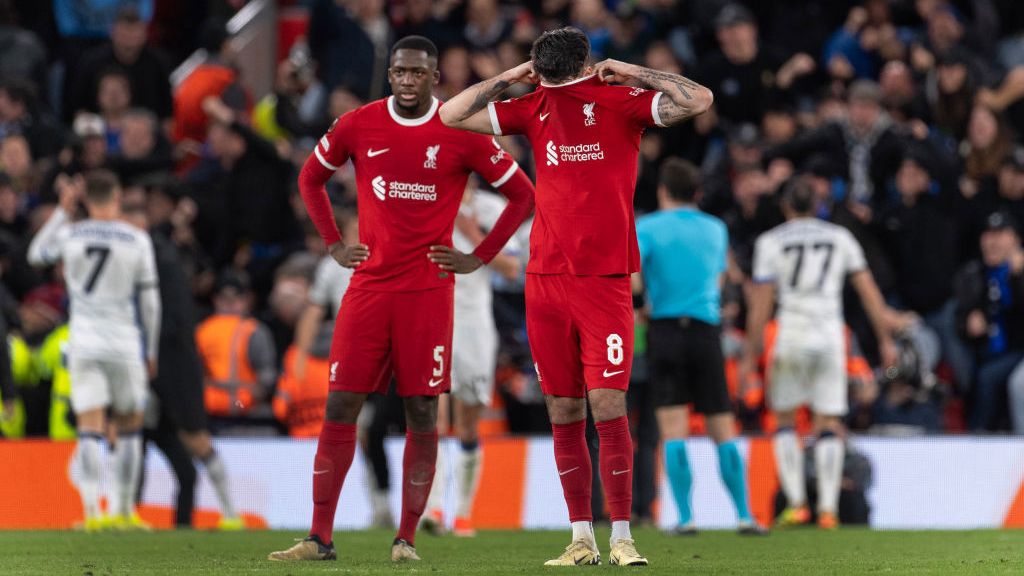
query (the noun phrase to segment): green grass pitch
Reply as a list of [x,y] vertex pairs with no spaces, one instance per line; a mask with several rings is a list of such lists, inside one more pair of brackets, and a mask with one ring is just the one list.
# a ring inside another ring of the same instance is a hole
[[476,574],[490,576],[536,574],[580,569],[596,576],[623,570],[655,574],[733,574],[836,575],[859,574],[1024,574],[1024,531],[888,532],[848,529],[828,534],[812,529],[777,532],[767,538],[744,538],[729,532],[704,532],[693,538],[670,537],[652,529],[635,529],[638,549],[652,561],[649,568],[627,568],[606,565],[608,529],[597,529],[604,562],[601,566],[573,568],[542,568],[542,561],[559,553],[569,537],[569,532],[484,532],[474,539],[438,538],[420,534],[417,544],[423,562],[394,566],[388,561],[392,531],[337,532],[338,561],[295,564],[266,562],[267,552],[288,547],[300,532],[213,533],[192,531],[144,533],[112,533],[93,535],[69,532],[0,532],[0,574],[97,576],[190,574],[228,576],[246,574],[293,576],[312,574]]

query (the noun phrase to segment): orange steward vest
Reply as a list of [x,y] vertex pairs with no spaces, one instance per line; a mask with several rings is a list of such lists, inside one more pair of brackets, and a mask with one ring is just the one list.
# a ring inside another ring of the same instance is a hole
[[257,381],[255,373],[249,362],[248,353],[249,342],[258,325],[255,319],[216,314],[203,321],[198,327],[196,333],[197,348],[204,365],[204,398],[207,413],[214,416],[235,416],[247,413],[254,404],[254,391]]
[[317,437],[320,433],[324,418],[328,393],[329,361],[325,358],[318,358],[311,355],[307,356],[305,376],[301,381],[295,375],[295,359],[298,351],[292,345],[285,354],[283,371],[278,381],[277,388],[273,401],[274,416],[287,427],[289,435],[293,437]]

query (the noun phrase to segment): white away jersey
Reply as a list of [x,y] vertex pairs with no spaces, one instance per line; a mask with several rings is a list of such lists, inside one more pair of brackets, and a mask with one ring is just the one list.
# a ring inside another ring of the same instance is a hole
[[158,280],[152,243],[148,234],[124,222],[114,221],[87,220],[71,224],[63,210],[57,209],[33,240],[29,250],[29,261],[36,265],[64,262],[63,272],[70,298],[69,353],[80,358],[122,360],[142,358],[144,336],[139,323],[144,325],[147,350],[151,358],[155,358],[159,328],[159,303]]
[[341,266],[332,256],[328,255],[322,258],[316,269],[313,283],[310,288],[308,298],[314,304],[329,309],[331,317],[336,317],[343,297],[353,276],[354,270]]
[[[455,307],[457,311],[474,311],[487,316],[491,316],[492,290],[491,282],[493,271],[485,266],[469,274],[457,276],[455,287]],[[474,217],[485,233],[491,231],[508,202],[504,198],[492,193],[477,190],[473,194],[471,203],[461,203],[459,210],[462,214]],[[472,253],[476,246],[455,227],[453,234],[453,247],[465,253]],[[505,246],[503,252],[507,254],[518,252],[518,241],[513,237]],[[455,314],[458,321],[459,314]]]
[[755,283],[773,282],[777,290],[779,322],[798,319],[831,324],[843,322],[842,292],[846,275],[865,269],[866,265],[862,249],[849,231],[839,226],[813,218],[800,218],[785,223],[761,235],[755,244],[753,275]]

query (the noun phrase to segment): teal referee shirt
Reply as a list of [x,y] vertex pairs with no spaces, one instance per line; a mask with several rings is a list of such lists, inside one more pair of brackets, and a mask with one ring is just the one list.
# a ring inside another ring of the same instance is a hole
[[695,208],[684,207],[656,212],[637,220],[637,234],[642,263],[642,274],[653,319],[687,317],[716,325],[720,323],[720,293],[719,278],[727,266],[728,232],[722,221]]

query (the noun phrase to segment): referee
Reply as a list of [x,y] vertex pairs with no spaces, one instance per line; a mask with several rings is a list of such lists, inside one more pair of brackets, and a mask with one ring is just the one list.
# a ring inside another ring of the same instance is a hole
[[660,211],[637,220],[637,233],[642,262],[642,286],[637,282],[637,292],[646,287],[650,316],[648,335],[649,367],[659,429],[664,442],[665,467],[679,513],[679,524],[673,531],[681,536],[696,534],[690,503],[692,478],[685,441],[688,435],[688,404],[693,403],[697,412],[706,415],[707,429],[716,444],[721,478],[736,507],[739,534],[760,535],[768,533],[752,519],[748,505],[745,466],[735,442],[735,425],[725,378],[720,325],[720,283],[727,266],[728,234],[722,221],[697,209],[700,198],[699,171],[692,163],[676,158],[669,158],[662,165],[657,193]]

